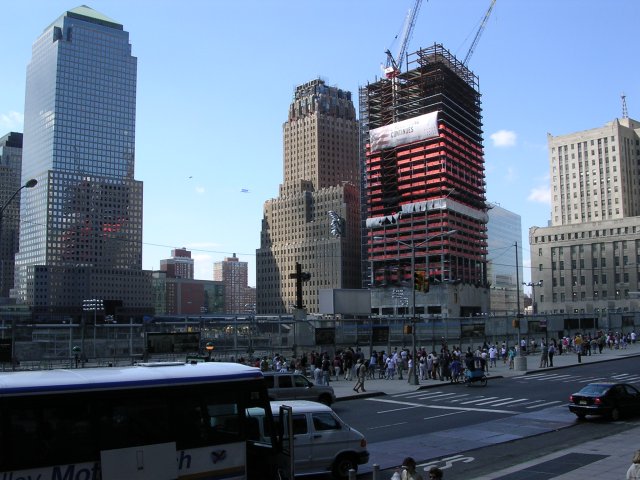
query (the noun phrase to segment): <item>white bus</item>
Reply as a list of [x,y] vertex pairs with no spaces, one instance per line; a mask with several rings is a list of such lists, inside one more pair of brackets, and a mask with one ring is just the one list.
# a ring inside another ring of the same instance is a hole
[[281,444],[275,437],[268,442],[261,441],[246,413],[248,409],[262,409],[269,422],[273,421],[263,376],[258,369],[237,364],[212,362],[192,364],[143,364],[130,367],[12,372],[0,374],[0,480],[32,479],[45,480],[119,480],[226,479],[243,480],[289,478],[290,459],[281,452]]

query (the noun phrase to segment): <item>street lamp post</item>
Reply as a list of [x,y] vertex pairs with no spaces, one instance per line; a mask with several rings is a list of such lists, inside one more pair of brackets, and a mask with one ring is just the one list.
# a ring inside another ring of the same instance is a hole
[[[98,310],[104,310],[104,304],[103,300],[99,299],[88,299],[83,301],[83,312],[88,312],[93,312],[93,327],[94,335],[93,348],[93,352],[94,358],[96,355],[96,335],[97,313]],[[85,344],[84,346],[85,338],[86,322],[84,313],[82,314],[81,321],[81,347],[83,355],[85,351]]]
[[[397,244],[403,245],[411,249],[411,274],[412,296],[412,313],[411,324],[412,346],[412,352],[413,370],[410,374],[408,380],[409,384],[416,385],[420,384],[417,372],[417,364],[416,333],[416,325],[417,321],[416,316],[416,303],[415,260],[415,255],[416,249],[428,244],[428,242],[436,238],[448,236],[455,234],[458,230],[451,230],[449,231],[440,233],[427,238],[421,242],[417,243],[413,242],[407,243],[396,239]],[[374,236],[374,240],[384,240],[384,237]],[[427,262],[427,269],[428,267],[428,260]]]
[[543,280],[539,280],[539,281],[535,283],[531,282],[523,282],[523,286],[528,286],[532,288],[532,314],[535,315],[537,314],[537,306],[535,294],[535,287],[542,287],[543,285]]
[[[535,287],[543,287],[543,280],[539,280],[538,282],[523,282],[523,286],[528,286],[532,288],[532,315],[535,317],[537,314],[537,306],[535,294]],[[545,346],[549,347],[548,346],[548,325],[545,318],[544,326],[545,328]]]
[[[35,187],[38,183],[36,179],[30,179],[23,185],[16,190],[11,196],[0,208],[0,242],[2,239],[2,228],[3,214],[6,209],[14,199],[23,189],[27,188],[31,188]],[[2,268],[0,271],[0,296],[4,288],[4,258],[1,258],[2,251],[0,254],[0,260]]]

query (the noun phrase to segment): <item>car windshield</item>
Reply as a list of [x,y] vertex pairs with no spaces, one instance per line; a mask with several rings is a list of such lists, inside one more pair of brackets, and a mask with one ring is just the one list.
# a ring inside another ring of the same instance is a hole
[[581,389],[578,393],[580,395],[588,395],[599,396],[604,394],[610,387],[609,385],[595,384],[590,384]]

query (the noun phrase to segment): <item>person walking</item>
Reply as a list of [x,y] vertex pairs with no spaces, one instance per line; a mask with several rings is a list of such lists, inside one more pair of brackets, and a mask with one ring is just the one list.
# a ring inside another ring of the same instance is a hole
[[635,480],[640,479],[640,450],[637,450],[633,458],[632,463],[627,472],[626,477],[627,480]]
[[542,342],[541,347],[541,352],[540,363],[539,368],[546,368],[548,365],[548,347],[546,343]]
[[550,344],[548,348],[548,365],[549,367],[553,367],[553,358],[555,354],[555,342],[554,342]]
[[367,369],[368,369],[367,365],[363,362],[361,358],[358,358],[356,365],[356,373],[357,381],[353,389],[356,393],[360,391],[364,392],[366,391],[364,387]]

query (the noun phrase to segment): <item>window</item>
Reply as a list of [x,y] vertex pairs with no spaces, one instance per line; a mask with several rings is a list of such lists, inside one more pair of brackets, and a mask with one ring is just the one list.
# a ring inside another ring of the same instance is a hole
[[341,430],[341,425],[331,413],[313,413],[312,416],[314,427],[316,431],[337,430]]
[[278,377],[278,384],[279,388],[291,388],[293,387],[292,383],[291,376],[287,375],[282,375]]
[[305,415],[293,415],[293,419],[292,423],[293,429],[293,435],[299,435],[308,433],[307,419]]

